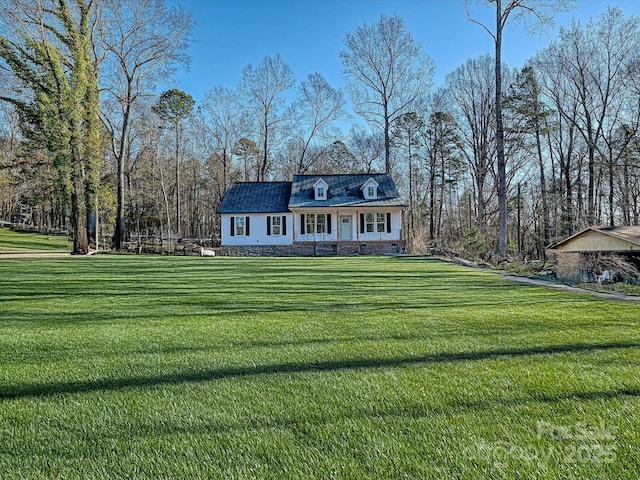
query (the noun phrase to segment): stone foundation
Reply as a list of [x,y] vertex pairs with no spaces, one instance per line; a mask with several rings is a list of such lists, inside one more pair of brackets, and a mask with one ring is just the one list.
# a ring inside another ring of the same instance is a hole
[[405,249],[405,241],[381,241],[359,242],[355,242],[298,242],[291,245],[229,246],[223,246],[216,250],[217,254],[221,256],[280,256],[284,257],[297,256],[374,255],[397,254],[404,253]]

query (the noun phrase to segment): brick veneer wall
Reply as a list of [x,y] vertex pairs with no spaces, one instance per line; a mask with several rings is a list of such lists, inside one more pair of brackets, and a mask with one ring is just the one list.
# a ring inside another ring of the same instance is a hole
[[328,255],[372,255],[395,254],[405,253],[405,245],[404,241],[372,241],[370,242],[298,242],[292,245],[248,246],[224,246],[217,249],[217,254],[223,256],[305,256]]

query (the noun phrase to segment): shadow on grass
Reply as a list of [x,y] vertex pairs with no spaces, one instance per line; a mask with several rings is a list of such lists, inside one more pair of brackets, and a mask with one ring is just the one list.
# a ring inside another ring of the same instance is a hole
[[[7,400],[31,397],[95,392],[196,382],[206,382],[226,379],[278,374],[317,373],[353,370],[366,370],[382,368],[399,368],[411,366],[453,362],[475,361],[550,354],[580,353],[613,349],[639,348],[640,342],[616,342],[610,343],[545,346],[521,349],[498,349],[479,352],[444,353],[431,355],[385,359],[380,358],[291,363],[235,367],[176,373],[146,377],[131,377],[45,384],[19,384],[0,391],[0,400]],[[637,390],[630,391],[629,395],[639,395]]]
[[[305,302],[299,302],[300,293],[281,294],[274,298],[240,298],[226,299],[221,293],[217,296],[193,294],[189,296],[166,295],[160,300],[154,295],[147,296],[138,292],[125,295],[114,295],[110,298],[106,295],[96,296],[95,306],[88,306],[83,309],[76,307],[62,310],[57,305],[48,311],[33,312],[20,304],[29,297],[0,297],[0,313],[2,320],[19,321],[42,324],[75,325],[81,322],[93,323],[113,321],[142,322],[160,319],[171,320],[200,317],[220,319],[225,316],[232,316],[276,313],[281,314],[304,313],[338,314],[360,314],[382,312],[423,312],[427,317],[430,310],[457,308],[464,309],[484,309],[506,307],[513,308],[551,305],[555,307],[562,303],[572,305],[583,302],[601,301],[591,294],[576,296],[564,295],[549,291],[538,292],[535,297],[515,299],[506,292],[489,292],[493,295],[474,292],[464,297],[449,294],[431,295],[426,290],[404,293],[400,300],[392,300],[389,296],[369,297],[363,292],[352,293],[348,302],[342,297],[335,298],[329,293],[325,299],[315,299]],[[64,298],[76,299],[76,294],[71,295],[32,296],[39,301],[59,301]],[[131,307],[138,308],[132,316]],[[105,303],[113,308],[104,308]],[[85,301],[91,294],[84,295]]]

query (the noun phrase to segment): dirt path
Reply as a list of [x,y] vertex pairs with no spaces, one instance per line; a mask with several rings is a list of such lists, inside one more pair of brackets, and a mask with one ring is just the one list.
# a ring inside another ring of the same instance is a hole
[[507,280],[520,283],[558,289],[575,293],[590,294],[606,299],[640,303],[640,296],[632,296],[621,293],[608,293],[595,291],[547,281],[525,277],[510,275],[501,275]]

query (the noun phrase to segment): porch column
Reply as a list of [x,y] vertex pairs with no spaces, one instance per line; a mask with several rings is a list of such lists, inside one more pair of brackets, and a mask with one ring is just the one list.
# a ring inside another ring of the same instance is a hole
[[297,238],[296,229],[296,219],[297,215],[295,211],[291,211],[292,215],[292,223],[291,227],[292,231],[291,230],[292,236],[292,243],[295,243]]

